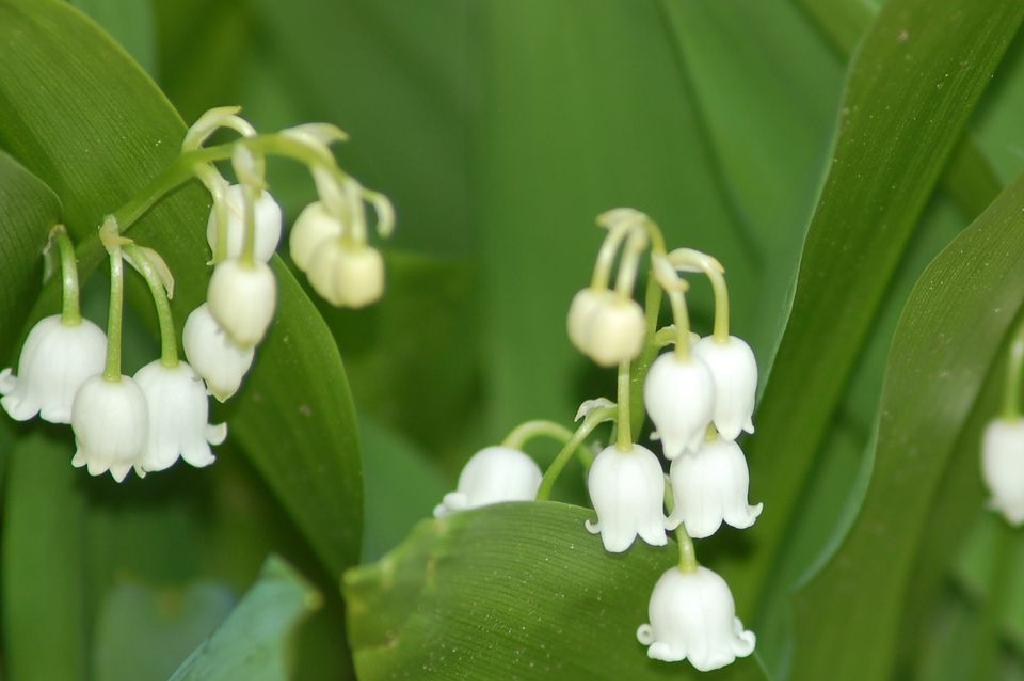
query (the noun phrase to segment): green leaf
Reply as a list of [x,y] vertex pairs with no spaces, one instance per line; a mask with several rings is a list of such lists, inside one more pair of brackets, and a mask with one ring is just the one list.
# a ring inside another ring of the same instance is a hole
[[122,580],[106,598],[99,611],[96,626],[95,681],[161,681],[173,674],[185,657],[211,634],[230,612],[235,603],[235,596],[222,585],[211,582],[195,582],[184,588],[155,588],[129,580]]
[[420,519],[431,515],[434,507],[451,488],[431,459],[414,445],[395,433],[366,418],[361,418],[360,423],[366,457],[365,462],[366,508],[366,530],[364,534],[363,559],[367,561],[376,560],[400,542]]
[[60,222],[61,203],[45,184],[33,176],[8,155],[0,151],[0,260],[4,264],[0,271],[0,319],[6,320],[0,327],[0,357],[8,357],[13,344],[31,306],[33,289],[38,285],[42,270],[42,252],[47,240],[49,229]]
[[[47,183],[63,201],[69,228],[81,239],[88,239],[82,251],[83,271],[95,265],[98,252],[93,231],[103,216],[117,208],[174,159],[184,132],[183,124],[152,82],[104,36],[74,10],[50,0],[3,0],[0,4],[0,39],[8,48],[8,55],[0,64],[0,145]],[[345,374],[333,338],[314,306],[285,266],[275,259],[274,267],[278,282],[278,313],[266,341],[260,346],[253,371],[228,412],[230,431],[295,520],[326,565],[337,573],[356,562],[361,543],[362,485],[354,415]],[[192,183],[163,200],[132,229],[129,236],[160,251],[176,276],[175,317],[180,322],[206,295],[208,249],[204,240],[209,198],[197,183]],[[40,73],[51,86],[38,88]]]
[[69,464],[72,452],[67,442],[42,429],[38,429],[19,442],[10,455],[3,519],[2,584],[3,645],[6,670],[15,681],[85,681],[88,677],[88,628],[86,616],[86,575],[84,571],[83,499],[76,483],[77,473]]
[[925,0],[894,0],[886,4],[851,66],[832,162],[805,243],[789,322],[782,338],[756,421],[758,432],[749,444],[753,494],[769,509],[749,534],[754,549],[728,571],[740,603],[751,603],[758,597],[778,559],[782,538],[850,372],[912,232],[965,123],[1024,16],[1024,5],[998,0],[956,2],[938,21]]
[[[1024,206],[1024,181],[1023,177],[1009,188],[927,268],[914,290],[898,326],[889,359],[878,424],[875,474],[861,513],[847,541],[829,565],[801,597],[799,638],[794,668],[794,679],[886,679],[896,650],[904,596],[933,499],[962,428],[970,414],[1008,330],[1020,310],[1024,283],[1024,225],[1019,218]],[[823,621],[836,611],[844,613],[843,627]]]
[[290,677],[289,634],[300,621],[320,606],[320,596],[295,571],[280,559],[272,558],[267,561],[256,584],[245,596],[227,619],[208,640],[198,647],[171,677],[169,681],[234,681],[241,678],[250,681],[284,681]]
[[153,8],[150,0],[133,0],[126,2],[119,0],[71,0],[71,3],[80,9],[108,32],[147,72],[155,77],[157,64],[156,53],[156,33]]
[[[512,678],[522,681],[557,679],[577,681],[701,678],[687,665],[652,662],[636,639],[636,628],[646,621],[651,590],[658,577],[677,561],[674,545],[659,550],[640,543],[621,555],[607,555],[599,538],[586,532],[583,521],[593,515],[589,510],[554,502],[497,505],[421,523],[401,546],[378,563],[355,568],[345,574],[344,585],[357,670],[361,681],[414,677],[423,681]],[[735,664],[756,673],[756,664],[748,658]]]

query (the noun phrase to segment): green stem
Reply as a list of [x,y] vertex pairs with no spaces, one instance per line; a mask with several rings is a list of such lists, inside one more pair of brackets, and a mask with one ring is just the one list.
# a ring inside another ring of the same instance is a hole
[[64,225],[56,225],[51,231],[51,239],[56,240],[60,254],[62,277],[62,324],[69,326],[74,326],[81,323],[79,284],[76,255],[74,247]]
[[[684,573],[695,573],[699,565],[696,559],[693,543],[685,529],[685,525],[681,521],[675,531],[675,535],[679,554],[678,569]],[[665,504],[670,515],[674,512],[675,502],[670,478],[666,475],[665,479],[666,483],[664,497]]]
[[157,314],[161,341],[161,364],[168,369],[178,367],[179,361],[176,336],[176,330],[171,309],[164,284],[149,258],[146,254],[145,250],[135,245],[127,245],[124,250],[126,256],[131,264],[144,278],[153,298]]
[[258,154],[269,154],[287,157],[311,167],[322,167],[340,182],[348,177],[337,165],[330,153],[319,153],[308,146],[277,133],[237,139],[231,143],[203,148],[183,153],[146,186],[140,194],[126,203],[113,214],[122,233],[128,229],[167,194],[182,184],[196,176],[196,166],[231,159],[236,145],[241,144]]
[[630,223],[620,223],[613,226],[606,236],[598,252],[592,276],[590,288],[595,291],[602,292],[608,290],[611,273],[615,257],[630,227]]
[[1007,607],[1010,601],[1008,597],[1012,588],[1014,575],[1016,540],[1019,534],[1002,519],[998,517],[989,585],[989,591],[982,607],[984,619],[979,631],[979,639],[976,646],[975,673],[971,678],[982,679],[999,679],[998,671],[1002,634],[1007,615]]
[[661,305],[662,289],[653,274],[649,274],[646,286],[644,305],[645,309],[646,332],[643,348],[638,359],[632,363],[632,388],[631,393],[632,403],[631,424],[634,430],[640,431],[645,417],[643,401],[643,386],[648,370],[658,354],[659,348],[656,337]]
[[519,450],[523,450],[527,441],[536,437],[543,436],[550,437],[564,443],[570,441],[574,434],[562,425],[552,421],[542,420],[531,420],[523,423],[515,427],[502,441],[502,446]]
[[1021,396],[1022,370],[1024,370],[1024,320],[1017,327],[1010,345],[1009,356],[1006,371],[1006,378],[1003,415],[1005,419],[1016,419],[1021,417]]
[[110,260],[111,274],[110,302],[109,306],[107,335],[108,339],[106,368],[103,374],[104,379],[111,382],[119,382],[122,378],[122,341],[124,288],[123,283],[123,254],[120,244],[107,245]]
[[668,291],[669,298],[673,313],[675,334],[676,338],[675,345],[676,357],[683,362],[690,359],[690,326],[687,306],[685,300],[685,295],[681,290]]
[[704,271],[712,284],[715,302],[714,338],[721,343],[730,339],[730,307],[728,289],[722,272],[713,264],[705,262]]
[[627,452],[632,450],[633,444],[631,433],[630,394],[631,381],[629,360],[619,363],[618,374],[618,415],[616,431],[617,439],[617,446],[620,451]]
[[615,406],[597,409],[590,413],[556,456],[545,472],[537,496],[538,500],[548,500],[558,478],[576,451],[589,453],[592,462],[593,456],[589,449],[583,442],[593,431],[596,426],[614,417],[616,410]]

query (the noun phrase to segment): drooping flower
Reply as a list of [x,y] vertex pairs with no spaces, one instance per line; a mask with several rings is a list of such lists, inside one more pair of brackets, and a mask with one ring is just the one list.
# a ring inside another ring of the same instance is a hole
[[443,502],[434,508],[434,517],[442,517],[456,512],[496,503],[514,501],[529,501],[535,498],[542,479],[542,472],[534,460],[524,452],[506,447],[487,447],[473,455],[462,470],[456,491],[445,495]]
[[241,347],[252,347],[262,340],[273,318],[276,302],[276,282],[272,271],[266,263],[259,261],[247,263],[241,260],[224,260],[216,266],[210,281],[207,298],[210,313],[234,342]]
[[243,348],[232,341],[210,313],[208,305],[203,304],[192,311],[186,321],[182,335],[182,344],[191,367],[205,380],[208,392],[221,402],[225,401],[237,392],[244,376],[251,367],[254,357],[253,347]]
[[145,473],[141,464],[147,437],[148,415],[146,398],[138,385],[131,377],[122,375],[118,381],[107,380],[100,373],[85,381],[75,396],[71,416],[71,423],[76,439],[77,451],[71,463],[76,467],[85,466],[91,475],[96,476],[109,471],[117,482],[122,482],[133,466],[141,476]]
[[624,451],[613,445],[606,448],[596,456],[588,475],[588,485],[590,497],[597,516],[597,522],[586,521],[586,527],[592,533],[600,533],[606,550],[610,552],[622,552],[631,546],[638,535],[647,543],[654,546],[663,546],[667,544],[663,506],[665,486],[664,475],[656,455],[640,445],[633,445],[632,449]]
[[333,240],[337,239],[342,235],[343,227],[341,221],[327,210],[321,202],[317,201],[306,206],[295,221],[291,229],[289,237],[289,253],[296,266],[304,272],[308,272],[314,257],[322,246]]
[[694,353],[704,361],[711,373],[715,386],[715,399],[713,419],[721,437],[730,440],[736,439],[742,430],[748,433],[755,432],[752,420],[757,382],[757,366],[752,350],[746,342],[734,336],[722,341],[711,335],[700,340],[694,347]]
[[612,366],[634,358],[641,352],[646,329],[643,308],[634,300],[613,295],[599,301],[587,318],[583,341],[586,353],[600,366]]
[[354,308],[364,307],[380,299],[384,290],[384,264],[380,251],[367,245],[347,246],[337,239],[332,239],[321,245],[311,260],[307,275],[311,284],[318,294],[333,305]]
[[716,438],[705,441],[697,453],[685,453],[672,461],[670,475],[676,505],[669,519],[669,528],[674,529],[680,522],[684,523],[688,536],[702,538],[714,534],[724,522],[733,527],[743,529],[751,527],[763,509],[763,504],[750,505],[748,501],[749,475],[747,463],[743,453],[735,441]]
[[60,315],[52,315],[41,320],[32,328],[21,351],[16,377],[9,368],[0,373],[0,404],[13,419],[21,421],[31,419],[38,413],[42,419],[54,423],[69,423],[75,394],[88,378],[101,372],[105,365],[107,337],[96,324],[84,319],[76,324],[65,324]]
[[654,588],[649,605],[650,623],[638,627],[637,638],[641,644],[648,646],[648,656],[654,659],[670,662],[689,660],[692,666],[699,671],[709,671],[721,668],[733,662],[736,658],[749,656],[755,648],[756,637],[752,631],[746,630],[736,615],[734,599],[726,582],[716,573],[702,566],[691,572],[684,572],[677,567],[671,568],[660,577]]
[[686,451],[697,451],[704,440],[707,427],[711,421],[715,402],[715,388],[712,375],[703,360],[694,353],[683,359],[675,352],[662,354],[652,365],[645,380],[644,389],[644,402],[662,443],[664,456],[671,460]]
[[174,367],[167,367],[158,359],[138,370],[134,377],[148,404],[148,433],[141,464],[144,471],[156,471],[168,468],[176,462],[179,456],[192,466],[203,467],[213,463],[214,457],[209,446],[222,444],[227,434],[226,424],[208,424],[208,394],[203,381],[186,362],[180,362]]
[[589,326],[591,318],[598,308],[605,304],[613,294],[607,290],[601,291],[588,287],[578,291],[572,300],[567,318],[567,329],[570,340],[579,351],[585,354],[589,354]]
[[[259,193],[254,203],[255,219],[255,228],[254,257],[263,262],[268,262],[275,252],[282,233],[282,213],[281,208],[269,192],[264,190]],[[224,214],[226,218],[226,259],[236,259],[242,256],[245,231],[243,191],[241,185],[235,184],[227,188],[224,194]],[[218,232],[217,223],[218,207],[214,206],[209,217],[207,231],[208,242],[212,252],[217,253]]]
[[1002,514],[1012,526],[1017,527],[1024,523],[1024,417],[1011,419],[999,419],[991,421],[984,431],[982,445],[982,476],[991,495],[989,504],[992,509]]

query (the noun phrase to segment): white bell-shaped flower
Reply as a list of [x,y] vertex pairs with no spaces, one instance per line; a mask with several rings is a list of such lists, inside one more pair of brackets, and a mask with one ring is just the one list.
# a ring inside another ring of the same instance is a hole
[[1016,527],[1024,523],[1024,418],[993,420],[984,430],[982,445],[982,476],[991,495],[990,508],[1002,514],[1010,524]]
[[715,402],[713,419],[720,436],[731,441],[737,438],[742,430],[748,433],[755,432],[752,420],[757,382],[757,368],[754,355],[749,345],[741,339],[731,336],[722,342],[711,335],[700,340],[694,347],[694,353],[703,360],[711,372],[715,386]]
[[234,342],[243,347],[252,347],[262,340],[273,318],[276,302],[276,281],[269,265],[260,261],[245,263],[240,260],[224,260],[216,266],[208,288],[207,300],[211,314]]
[[85,466],[91,475],[96,476],[109,471],[117,482],[123,481],[131,468],[135,467],[139,475],[144,475],[141,462],[147,438],[148,412],[146,399],[141,389],[131,377],[123,376],[117,381],[109,381],[99,374],[86,380],[77,393],[72,408],[71,423],[76,439],[77,451],[71,463],[76,467]]
[[703,443],[707,427],[711,423],[715,401],[715,388],[712,375],[703,360],[694,353],[686,359],[682,359],[674,352],[663,354],[654,361],[646,377],[644,387],[644,398],[645,406],[657,430],[666,458],[674,459],[685,451],[697,451]]
[[456,512],[502,502],[534,500],[542,480],[542,472],[534,460],[524,452],[506,447],[488,447],[474,454],[462,469],[456,491],[446,495],[441,503],[434,508],[434,517],[442,517]]
[[590,533],[601,533],[605,549],[610,552],[622,552],[631,546],[638,535],[648,544],[655,546],[667,545],[666,520],[663,511],[665,484],[664,475],[656,454],[641,446],[635,444],[631,450],[624,451],[613,445],[606,448],[596,456],[588,475],[589,494],[597,517],[597,523],[585,522]]
[[686,453],[672,460],[670,475],[675,505],[668,524],[669,529],[674,529],[680,522],[684,523],[688,536],[702,538],[714,534],[723,522],[738,529],[750,528],[763,510],[763,504],[750,505],[748,501],[749,473],[745,457],[736,442],[715,437],[706,441],[696,453]]
[[318,294],[333,305],[354,308],[364,307],[380,299],[384,290],[384,264],[380,251],[368,246],[347,246],[336,238],[323,243],[312,259],[307,274],[309,281]]
[[642,350],[646,326],[643,310],[634,299],[622,299],[614,295],[597,303],[589,317],[583,344],[588,355],[600,366],[612,366],[635,358]]
[[641,644],[648,646],[648,657],[669,662],[689,660],[692,666],[699,671],[709,671],[721,668],[733,662],[736,658],[749,656],[755,648],[756,637],[752,631],[746,630],[736,615],[734,599],[726,582],[716,573],[704,567],[698,567],[694,572],[684,572],[674,566],[661,576],[654,587],[649,606],[650,623],[638,627],[637,638]]
[[[267,263],[273,255],[281,238],[283,218],[281,208],[269,192],[261,191],[255,200],[255,229],[254,258]],[[224,194],[226,223],[226,259],[236,259],[241,257],[245,234],[243,193],[241,185],[235,184],[229,187]],[[218,207],[214,205],[208,221],[207,235],[210,248],[215,254],[218,239],[217,220]]]
[[250,369],[254,358],[254,351],[253,347],[243,348],[232,341],[210,313],[208,305],[203,304],[192,311],[186,321],[182,336],[182,344],[187,358],[194,371],[205,380],[208,392],[221,402],[226,401],[238,391],[244,376]]
[[329,212],[321,202],[317,201],[306,206],[295,221],[291,229],[289,237],[289,253],[296,266],[304,272],[308,272],[310,268],[314,257],[322,246],[333,240],[337,240],[342,235],[342,224],[340,220]]
[[589,354],[589,327],[591,319],[596,311],[610,300],[614,294],[606,290],[599,291],[588,287],[577,292],[571,303],[567,317],[567,329],[570,340],[579,351],[585,354]]
[[107,340],[103,331],[95,324],[85,319],[74,325],[64,324],[60,315],[52,315],[41,320],[32,328],[21,351],[16,377],[9,368],[0,372],[0,404],[14,420],[23,421],[33,418],[37,413],[45,420],[54,423],[69,423],[74,396],[86,379],[102,371],[105,364]]
[[205,467],[215,460],[209,445],[221,445],[227,434],[226,424],[208,424],[208,399],[204,383],[187,362],[180,362],[174,367],[164,366],[160,360],[154,360],[139,370],[134,377],[148,403],[148,435],[140,466],[146,471],[163,470],[173,465],[179,457],[192,466]]

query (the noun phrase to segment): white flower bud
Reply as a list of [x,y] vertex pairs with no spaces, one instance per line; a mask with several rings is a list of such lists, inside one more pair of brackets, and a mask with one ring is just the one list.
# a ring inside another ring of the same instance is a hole
[[592,315],[614,295],[608,291],[599,291],[589,288],[585,288],[576,293],[571,303],[567,319],[567,328],[569,337],[574,346],[582,353],[589,354],[589,327]]
[[182,343],[184,351],[192,368],[205,380],[208,392],[221,402],[225,401],[237,392],[244,376],[250,370],[254,357],[254,348],[241,348],[231,340],[223,329],[213,318],[207,305],[203,304],[191,312],[184,326],[182,337]]
[[664,475],[656,455],[642,446],[634,445],[630,451],[623,451],[614,446],[607,447],[595,458],[588,475],[588,489],[597,517],[597,523],[585,522],[590,533],[601,533],[605,549],[610,552],[622,552],[631,546],[638,535],[647,543],[654,546],[663,546],[667,544],[666,528],[663,507],[665,484]]
[[324,243],[312,259],[307,275],[311,284],[318,294],[333,305],[354,308],[364,307],[380,299],[384,289],[384,264],[380,252],[369,246],[347,246],[335,239]]
[[534,500],[542,480],[542,472],[534,460],[522,451],[504,447],[488,447],[474,454],[463,468],[459,478],[457,491],[447,494],[441,503],[434,508],[434,517],[441,517],[456,512],[502,502]]
[[674,459],[685,451],[697,451],[704,441],[707,427],[711,421],[715,399],[715,390],[712,375],[702,360],[694,354],[685,360],[679,358],[675,352],[663,354],[654,361],[644,383],[644,400],[646,409],[657,429],[666,459]]
[[[267,263],[276,250],[282,231],[282,209],[268,191],[261,191],[255,200],[255,229],[254,258]],[[225,193],[225,214],[227,219],[226,234],[226,259],[236,259],[242,256],[245,232],[243,192],[241,185],[235,184],[229,187]],[[218,206],[213,206],[208,220],[207,235],[210,248],[215,254],[218,239],[217,220]]]
[[224,441],[227,431],[226,424],[208,425],[208,400],[205,386],[202,380],[185,361],[172,368],[164,366],[160,360],[155,360],[138,371],[134,377],[148,404],[148,435],[140,465],[146,471],[156,471],[168,468],[176,462],[179,456],[193,467],[205,467],[215,460],[209,445],[219,445]]
[[13,419],[20,421],[31,419],[38,413],[42,419],[54,423],[69,423],[74,396],[86,379],[102,371],[105,365],[107,341],[105,334],[96,324],[84,319],[76,325],[64,325],[60,315],[52,315],[41,320],[31,330],[21,351],[18,366],[18,375],[14,376],[9,368],[0,373],[0,404]]
[[308,272],[314,257],[322,246],[332,240],[336,240],[342,235],[342,223],[337,217],[328,212],[320,201],[309,204],[303,210],[293,224],[289,237],[289,251],[291,258],[298,268],[304,272]]
[[123,376],[117,381],[108,381],[101,375],[95,375],[86,381],[77,392],[72,408],[71,423],[76,439],[77,451],[71,463],[76,467],[86,466],[89,473],[95,477],[109,471],[117,482],[123,481],[131,468],[135,467],[139,475],[144,475],[141,460],[147,437],[148,413],[146,398],[140,388],[131,377]]
[[648,657],[669,662],[688,660],[697,671],[710,671],[729,665],[738,657],[747,657],[754,651],[756,639],[754,633],[744,629],[735,612],[735,603],[728,585],[718,574],[704,567],[699,567],[693,572],[684,572],[674,566],[661,576],[654,587],[649,606],[650,623],[638,627],[637,636],[640,643],[648,646]]
[[754,355],[750,347],[745,341],[732,336],[723,342],[709,336],[700,340],[694,347],[694,353],[703,360],[711,372],[715,386],[715,403],[713,419],[721,437],[733,441],[742,431],[754,433],[752,419],[757,381],[757,368]]
[[667,526],[673,530],[680,522],[684,524],[688,535],[695,538],[708,537],[715,533],[724,522],[735,528],[744,529],[751,527],[763,509],[763,504],[752,505],[748,504],[749,474],[747,463],[743,453],[734,441],[716,438],[705,441],[697,453],[686,453],[672,460],[670,475],[675,505]]
[[589,317],[584,344],[587,354],[600,366],[612,366],[636,357],[642,349],[646,328],[643,310],[635,300],[612,297],[596,306],[593,312]]
[[991,495],[990,508],[1002,514],[1011,525],[1016,527],[1024,523],[1024,418],[998,419],[989,423],[983,435],[982,448],[982,476]]
[[225,260],[216,266],[210,281],[207,296],[210,313],[237,345],[250,348],[262,340],[273,318],[276,302],[276,282],[272,271],[266,263],[259,261],[249,264],[239,260]]

